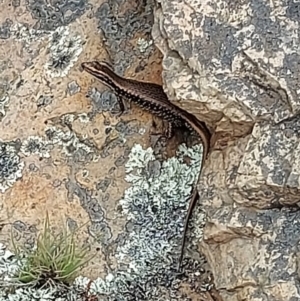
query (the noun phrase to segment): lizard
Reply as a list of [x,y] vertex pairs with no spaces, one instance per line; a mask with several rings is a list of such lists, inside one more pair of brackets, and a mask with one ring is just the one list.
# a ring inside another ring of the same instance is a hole
[[[193,130],[199,135],[202,141],[203,147],[201,170],[199,174],[197,184],[201,176],[204,163],[209,153],[210,149],[211,134],[205,123],[199,120],[193,115],[174,104],[169,100],[161,85],[153,83],[126,78],[119,75],[114,72],[111,65],[104,61],[100,62],[96,61],[92,61],[88,62],[83,62],[81,65],[82,69],[92,75],[105,85],[115,92],[118,97],[121,113],[126,109],[123,102],[123,98],[136,104],[143,109],[148,111],[161,118],[169,123],[168,132],[168,137],[172,137],[172,130],[173,126],[178,127],[186,126],[188,129]],[[180,255],[178,263],[178,268],[179,270],[182,262],[189,220],[192,214],[193,209],[199,197],[198,191],[196,185],[195,185],[193,190],[185,220],[182,240],[181,245]]]

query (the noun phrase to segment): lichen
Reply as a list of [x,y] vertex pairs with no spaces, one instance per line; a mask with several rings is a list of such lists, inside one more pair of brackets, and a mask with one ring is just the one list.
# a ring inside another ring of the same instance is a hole
[[80,92],[80,87],[76,81],[73,81],[68,83],[67,93],[71,96],[75,95],[76,93]]
[[37,154],[41,157],[45,158],[49,158],[50,157],[50,153],[51,144],[50,144],[41,137],[37,136],[29,136],[23,143],[20,150],[25,156],[29,156],[33,154]]
[[[65,132],[58,128],[53,126],[46,128],[46,135],[49,141],[60,146],[64,154],[69,157],[73,157],[75,160],[82,161],[88,160],[88,158],[93,159],[91,160],[98,161],[98,156],[95,152],[94,148],[90,145],[88,143],[85,139],[85,137],[80,138],[76,136],[74,132],[69,131],[65,131]],[[74,117],[71,113],[67,116],[73,120]]]
[[126,1],[120,1],[108,0],[100,4],[96,11],[95,16],[98,21],[98,26],[105,38],[107,47],[110,51],[110,56],[114,58],[114,64],[116,67],[116,72],[121,75],[135,60],[140,55],[140,51],[146,51],[145,56],[146,57],[152,53],[155,49],[154,45],[150,42],[146,43],[142,43],[135,48],[133,43],[134,37],[141,35],[144,36],[150,36],[153,23],[153,13],[154,1],[152,0],[143,1],[138,4],[138,9],[128,6]]
[[4,21],[4,22],[0,24],[0,39],[6,39],[10,38],[11,35],[10,28],[12,24],[12,20],[8,18]]
[[28,46],[33,42],[35,41],[44,39],[49,32],[41,30],[37,30],[32,28],[27,24],[17,23],[12,24],[11,30],[11,33],[15,40],[22,41]]
[[[63,155],[64,153],[67,157],[71,157],[76,161],[97,161],[99,158],[96,147],[91,143],[88,140],[86,136],[78,137],[74,132],[69,130],[65,131],[57,127],[53,126],[50,126],[45,129],[45,137],[35,136],[30,136],[25,139],[21,145],[20,152],[26,156],[38,155],[42,158],[49,158],[51,150],[57,145],[61,148]],[[67,114],[61,117],[61,122],[66,125],[70,125],[77,117],[79,121],[84,123],[88,122],[88,116],[83,113],[77,115],[71,114]]]
[[58,28],[51,34],[49,44],[48,50],[49,54],[49,58],[45,66],[46,71],[49,76],[54,77],[62,77],[67,75],[69,71],[77,60],[83,48],[81,38],[78,34],[71,34],[68,27],[63,26]]
[[74,301],[85,300],[80,296],[83,296],[83,292],[79,293],[71,289],[73,288],[68,289],[65,287],[40,288],[37,289],[29,287],[23,288],[17,288],[14,293],[10,293],[1,291],[0,296],[0,301],[8,301],[6,300],[13,301]]
[[0,122],[1,120],[1,119],[5,116],[7,108],[8,108],[9,98],[8,94],[4,93],[1,93],[2,91],[0,90]]
[[22,177],[22,171],[24,167],[24,162],[20,161],[20,158],[17,153],[16,149],[8,143],[2,142],[0,140],[0,191],[3,193],[8,189],[13,186],[13,185],[18,179]]
[[82,50],[82,40],[78,33],[70,33],[69,27],[65,26],[58,27],[54,32],[50,31],[32,29],[27,25],[16,23],[11,28],[11,33],[14,39],[23,42],[24,49],[31,54],[32,50],[31,44],[36,41],[41,41],[47,38],[49,39],[49,44],[47,48],[47,52],[49,55],[47,63],[44,66],[47,74],[51,77],[61,77],[66,76],[77,60]]
[[83,113],[79,114],[78,113],[78,118],[80,122],[85,123],[89,123],[91,121],[88,115],[89,114]]
[[137,41],[137,45],[139,50],[141,53],[145,53],[149,48],[151,45],[152,47],[153,41],[151,40],[146,40],[142,38],[139,38]]
[[83,15],[86,10],[92,5],[88,1],[84,0],[53,1],[41,0],[28,0],[25,2],[26,8],[30,13],[33,19],[38,20],[34,27],[38,28],[53,31],[58,27],[67,25],[73,22],[78,18]]
[[[124,197],[120,201],[122,213],[131,225],[130,230],[118,244],[115,255],[120,267],[129,262],[128,269],[120,268],[111,271],[103,278],[99,277],[91,282],[88,278],[81,276],[76,278],[73,284],[65,294],[58,296],[58,290],[48,291],[36,291],[30,288],[17,289],[14,294],[9,295],[10,300],[49,300],[81,300],[82,292],[87,292],[87,286],[90,285],[88,296],[105,296],[106,300],[130,301],[135,300],[162,300],[166,301],[185,300],[191,300],[179,288],[182,282],[189,285],[191,290],[195,292],[204,291],[210,289],[210,285],[199,281],[205,272],[202,266],[204,261],[200,256],[200,261],[185,257],[183,271],[178,274],[176,270],[184,219],[192,186],[199,171],[200,163],[201,146],[197,145],[191,148],[181,145],[178,150],[176,158],[171,158],[160,165],[155,164],[156,160],[153,150],[149,148],[145,150],[139,145],[135,145],[132,149],[126,164],[126,180],[133,185],[125,191]],[[153,171],[153,165],[160,166],[159,173]],[[55,135],[58,142],[64,134]],[[202,219],[203,215],[199,216],[196,211],[197,219]],[[189,156],[189,165],[184,161]],[[0,301],[7,299],[0,297]]]
[[55,291],[52,291],[48,289],[42,289],[22,288],[18,288],[13,295],[9,294],[9,299],[4,295],[1,297],[0,295],[0,300],[2,301],[6,300],[21,301],[29,300],[38,301],[43,301],[54,300],[54,295]]
[[10,279],[18,269],[18,266],[16,258],[13,253],[8,250],[5,246],[4,244],[0,243],[0,279],[3,281]]
[[[115,258],[121,263],[129,262],[128,270],[122,272],[117,270],[109,274],[103,279],[99,278],[91,283],[91,293],[109,296],[109,300],[127,301],[132,300],[190,300],[179,291],[179,286],[182,281],[187,282],[192,290],[197,292],[210,289],[209,284],[203,283],[199,280],[203,273],[202,262],[185,258],[184,269],[179,278],[176,270],[184,220],[192,187],[200,167],[201,146],[197,145],[192,148],[188,148],[184,145],[180,146],[176,157],[163,162],[161,166],[159,174],[153,173],[152,166],[155,165],[156,160],[153,150],[149,148],[145,150],[139,145],[135,145],[132,149],[126,164],[126,180],[133,185],[125,191],[124,197],[120,202],[123,214],[130,224],[130,232],[125,240],[117,246]],[[202,228],[204,224],[204,213],[195,212]],[[80,286],[85,286],[89,279],[84,278],[78,278],[75,282]],[[203,232],[198,230],[193,238],[200,238]],[[190,157],[190,164],[185,163],[185,157]],[[170,299],[166,297],[165,292],[169,293]]]
[[40,50],[40,47],[32,47],[32,43],[35,42],[40,42],[47,38],[49,36],[50,32],[39,30],[34,29],[29,26],[28,24],[24,24],[16,22],[11,26],[10,31],[12,38],[22,43],[23,49],[27,51],[27,53],[34,53],[34,56],[37,56]]
[[88,92],[88,96],[91,100],[94,108],[92,109],[96,112],[106,112],[108,111],[112,113],[120,113],[120,109],[117,97],[114,93],[108,90],[106,90],[102,92],[99,91],[95,88],[91,88]]
[[[119,247],[117,256],[130,258],[131,265],[136,273],[145,273],[153,267],[145,266],[146,262],[153,262],[158,260],[164,265],[169,265],[174,261],[170,259],[170,254],[179,251],[178,244],[181,238],[184,219],[192,186],[196,179],[196,175],[200,168],[199,154],[201,146],[197,145],[190,149],[186,148],[185,145],[180,145],[177,156],[163,162],[160,172],[158,176],[151,173],[150,163],[156,161],[151,147],[144,151],[140,145],[135,145],[126,164],[126,180],[133,185],[125,191],[124,198],[120,201],[123,211],[129,221],[137,225],[144,224],[141,229],[138,225],[134,230],[127,243]],[[190,165],[184,163],[184,156],[190,156]],[[151,239],[151,247],[149,244],[149,239]]]
[[36,102],[38,108],[45,107],[51,104],[53,100],[54,96],[52,95],[40,95]]

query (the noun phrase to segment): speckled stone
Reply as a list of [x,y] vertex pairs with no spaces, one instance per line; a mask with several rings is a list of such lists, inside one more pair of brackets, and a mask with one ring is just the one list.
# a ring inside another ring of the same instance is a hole
[[163,60],[165,89],[170,99],[208,123],[214,133],[212,141],[213,148],[205,164],[204,172],[199,188],[203,208],[207,214],[207,222],[204,233],[204,238],[199,244],[213,270],[216,285],[225,301],[249,300],[280,301],[294,301],[300,299],[297,240],[299,229],[298,219],[300,186],[299,177],[299,92],[299,2],[286,0],[273,1],[257,0],[235,1],[161,0],[156,2],[155,19],[153,35],[156,44],[165,56]]
[[[214,283],[205,259],[198,251],[196,241],[202,237],[205,216],[201,207],[196,210],[188,240],[189,244],[180,274],[176,270],[185,215],[192,187],[200,168],[201,147],[197,144],[186,146],[184,136],[180,132],[169,142],[160,137],[164,130],[164,123],[131,104],[121,117],[116,95],[80,69],[83,61],[106,59],[112,63],[117,73],[133,78],[161,83],[161,54],[154,46],[151,34],[153,22],[153,1],[87,1],[83,0],[61,1],[15,1],[0,2],[0,149],[0,242],[0,281],[10,279],[18,261],[11,252],[10,237],[11,233],[17,243],[33,248],[47,211],[55,232],[66,226],[72,231],[77,231],[78,245],[90,246],[90,254],[95,255],[70,288],[38,288],[20,287],[9,295],[10,300],[77,300],[87,301],[87,286],[91,278],[89,294],[105,295],[106,300],[200,300],[209,295]],[[0,301],[8,300],[7,289],[0,288]],[[159,133],[153,139],[152,130]],[[191,253],[199,257],[192,258]]]

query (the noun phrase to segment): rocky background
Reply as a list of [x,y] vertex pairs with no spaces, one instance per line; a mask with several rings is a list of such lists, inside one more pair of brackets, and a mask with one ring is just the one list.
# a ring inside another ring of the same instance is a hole
[[16,242],[31,248],[34,244],[48,212],[53,231],[60,231],[66,224],[70,231],[77,230],[79,244],[89,246],[91,254],[95,256],[83,270],[70,290],[19,288],[8,296],[2,289],[0,295],[0,300],[77,300],[92,301],[76,292],[85,290],[91,278],[90,294],[97,295],[99,300],[196,300],[212,300],[216,294],[212,275],[205,259],[197,250],[197,244],[202,236],[205,216],[200,206],[195,212],[189,238],[189,249],[193,249],[197,256],[193,258],[186,252],[181,272],[177,270],[184,220],[192,187],[200,170],[201,145],[197,136],[185,131],[180,131],[170,140],[164,139],[164,123],[133,105],[128,105],[126,113],[118,118],[119,108],[116,95],[80,69],[80,64],[85,61],[104,60],[112,63],[117,73],[124,76],[162,84],[161,52],[155,47],[151,33],[154,23],[154,9],[157,5],[151,1],[43,1],[5,1],[0,4],[0,178],[0,218],[1,224],[0,243],[0,275],[7,275],[15,269],[11,243],[11,233]]
[[163,63],[165,86],[170,98],[212,126],[215,131],[215,145],[205,165],[202,180],[199,186],[201,193],[201,203],[207,215],[207,220],[200,248],[211,265],[217,287],[224,300],[300,300],[299,267],[299,156],[299,92],[299,30],[300,10],[299,1],[253,1],[160,1],[155,13],[156,19],[153,31],[155,42],[164,55]]
[[[294,301],[300,299],[298,262],[299,258],[299,125],[299,28],[300,8],[297,0],[194,1],[190,0],[132,1],[1,1],[0,6],[0,201],[1,239],[3,251],[10,244],[10,230],[19,242],[32,247],[47,210],[57,230],[66,224],[72,230],[88,222],[80,231],[80,242],[88,245],[95,256],[76,283],[83,286],[92,278],[91,291],[99,295],[100,300],[247,300]],[[192,186],[199,171],[201,147],[196,137],[184,131],[177,133],[169,142],[161,135],[164,123],[132,105],[123,116],[117,117],[119,110],[116,95],[79,69],[81,62],[95,59],[111,61],[116,72],[124,76],[163,84],[170,99],[208,124],[213,133],[213,148],[205,164],[203,176],[198,186],[202,196],[194,213],[182,270],[177,274],[176,269],[184,219]],[[21,290],[11,295],[13,299],[29,300],[46,293]],[[7,254],[0,261],[0,271],[4,271],[10,258]],[[48,300],[56,299],[50,290]],[[61,298],[69,300],[73,298],[70,294]]]

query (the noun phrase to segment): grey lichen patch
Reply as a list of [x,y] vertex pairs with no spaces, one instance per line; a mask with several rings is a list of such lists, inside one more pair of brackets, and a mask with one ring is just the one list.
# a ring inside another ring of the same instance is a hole
[[[183,281],[188,281],[194,292],[198,293],[202,291],[207,291],[209,288],[198,283],[199,274],[200,275],[206,274],[199,263],[195,262],[189,262],[188,267],[190,272],[182,273],[177,277],[176,272],[171,273],[166,269],[162,268],[161,265],[157,266],[152,266],[153,272],[152,277],[148,276],[135,274],[132,269],[119,271],[114,271],[110,273],[104,278],[98,278],[92,281],[90,287],[89,295],[104,296],[102,295],[109,296],[107,300],[111,301],[115,300],[122,301],[130,301],[135,300],[146,301],[150,300],[161,301],[179,301],[183,300],[192,301],[185,293],[178,291]],[[80,276],[74,281],[74,286],[81,292],[90,283],[90,279]]]
[[137,42],[137,44],[138,48],[141,53],[145,53],[153,43],[153,41],[151,40],[146,40],[142,38],[139,38]]
[[152,11],[154,4],[153,0],[149,0],[140,2],[136,2],[132,5],[128,5],[127,1],[120,1],[108,0],[101,4],[97,10],[95,16],[98,20],[98,27],[102,32],[106,39],[106,43],[111,53],[111,57],[113,57],[115,66],[117,66],[117,73],[122,74],[127,67],[134,61],[134,58],[140,56],[140,49],[146,50],[145,55],[150,55],[155,49],[152,43],[143,43],[142,48],[134,47],[130,40],[139,35],[150,37],[153,21],[153,13]]
[[120,133],[121,135],[128,136],[138,133],[139,133],[140,129],[141,129],[139,124],[136,122],[132,121],[128,121],[120,120],[116,125],[115,127],[116,131]]
[[52,95],[40,95],[36,102],[38,108],[45,107],[51,104],[53,100],[54,96]]
[[107,177],[105,177],[105,178],[100,181],[100,182],[96,184],[96,188],[97,190],[101,190],[104,194],[105,193],[107,189],[110,185],[112,181],[112,179]]
[[47,31],[39,30],[34,29],[27,24],[18,23],[17,21],[11,28],[11,32],[14,38],[17,40],[26,42],[26,44],[29,44],[42,38],[48,33]]
[[[152,148],[144,150],[140,145],[135,145],[129,155],[129,159],[126,165],[126,179],[133,185],[125,193],[124,197],[121,201],[123,215],[127,218],[130,234],[125,232],[122,239],[118,239],[118,245],[116,251],[116,258],[119,263],[118,267],[111,271],[104,277],[100,277],[92,281],[85,277],[79,276],[67,291],[61,286],[50,289],[25,287],[15,289],[13,293],[2,290],[0,294],[0,301],[9,300],[57,300],[61,301],[70,300],[81,300],[90,283],[89,296],[106,296],[108,300],[128,301],[137,300],[159,300],[163,301],[190,300],[184,292],[179,289],[182,285],[188,285],[190,290],[197,294],[202,291],[208,290],[210,286],[200,281],[205,273],[203,266],[204,260],[197,261],[190,259],[184,259],[184,269],[179,275],[174,268],[177,264],[179,248],[185,214],[188,204],[186,200],[190,197],[191,186],[194,182],[199,171],[200,163],[201,146],[197,145],[192,148],[181,145],[177,153],[177,158],[172,158],[158,165],[159,175],[156,167],[154,172],[152,171],[156,161]],[[76,184],[68,183],[70,193],[78,196],[83,207],[90,211],[92,223],[91,232],[108,236],[105,240],[112,239],[103,219],[103,213],[96,200],[92,198],[86,190]],[[14,261],[14,255],[9,253],[11,267],[6,266],[1,269],[0,277],[6,275],[6,280],[10,280],[12,276],[10,272],[19,267]],[[186,156],[190,158],[190,165],[185,164]],[[129,267],[125,270],[123,265],[129,261]],[[0,257],[0,268],[2,262]],[[99,212],[99,216],[95,214]]]
[[44,300],[66,300],[68,299],[63,299],[57,298],[55,293],[57,293],[55,289],[43,289],[23,288],[17,288],[13,294],[9,294],[9,293],[4,291],[3,289],[1,293],[0,294],[0,300],[3,301],[7,300],[20,301],[27,301],[31,300],[35,301]]
[[39,156],[44,158],[48,158],[50,157],[50,153],[49,153],[52,147],[52,144],[47,141],[45,141],[42,137],[36,136],[29,136],[22,144],[20,151],[26,156],[29,156],[35,154],[39,155]]
[[74,95],[79,92],[80,92],[80,87],[76,81],[71,81],[73,82],[68,83],[68,87],[67,92],[70,96]]
[[54,144],[59,145],[62,149],[63,153],[68,157],[72,158],[76,161],[84,161],[88,160],[97,161],[99,158],[94,147],[83,137],[81,138],[77,137],[75,133],[70,131],[65,131],[53,126],[46,129],[46,135],[49,140]]
[[82,123],[89,123],[91,121],[90,118],[87,113],[80,113],[82,114],[78,114],[78,120]]
[[76,115],[74,114],[64,114],[64,115],[60,117],[61,122],[62,124],[71,126],[71,124],[75,121],[76,117]]
[[107,137],[103,146],[102,148],[101,146],[101,150],[100,154],[102,158],[104,158],[110,155],[110,151],[116,148],[117,147],[124,146],[126,142],[126,139],[123,137],[115,137],[113,138]]
[[0,86],[0,122],[4,116],[5,116],[7,108],[8,108],[9,102],[9,95],[2,90]]
[[30,11],[33,18],[39,20],[35,26],[39,29],[45,30],[52,31],[58,28],[58,27],[67,25],[74,21],[79,17],[82,16],[88,7],[89,6],[88,1],[84,0],[53,1],[49,2],[46,0],[38,0],[40,1],[32,0],[28,0],[26,3],[27,9]]
[[[49,45],[47,49],[49,56],[47,63],[45,64],[45,68],[48,75],[52,77],[62,77],[66,75],[77,60],[82,50],[82,40],[78,33],[70,33],[69,27],[63,26],[59,27],[53,32],[42,30],[33,29],[27,25],[19,23],[15,23],[10,30],[11,34],[14,39],[23,43],[25,50],[29,53],[33,52],[31,45],[35,40],[39,42],[49,37]],[[36,51],[36,53],[40,50]]]
[[13,22],[11,21],[13,20],[7,19],[0,25],[0,39],[6,39],[10,38],[11,35],[10,28]]
[[[132,259],[131,263],[135,268],[137,273],[146,272],[147,268],[140,262],[150,262],[158,259],[166,264],[170,265],[170,254],[178,249],[178,243],[181,239],[182,229],[184,218],[191,192],[191,188],[194,183],[200,168],[200,162],[199,157],[201,146],[197,145],[190,149],[183,145],[180,146],[176,157],[171,158],[162,164],[159,175],[151,173],[151,167],[155,161],[155,157],[151,148],[143,150],[140,145],[136,145],[133,149],[126,164],[126,180],[132,184],[132,187],[125,191],[125,196],[120,202],[123,209],[123,213],[127,215],[128,221],[137,225],[144,224],[143,229],[138,226],[134,229],[137,235],[131,235],[130,239],[124,246],[120,247],[118,256],[126,256]],[[150,239],[149,233],[158,233],[151,238],[153,245],[153,250],[149,247],[148,253],[139,247]],[[184,162],[185,155],[190,158],[190,166]]]
[[33,49],[31,45],[32,43],[37,41],[39,42],[46,38],[49,34],[49,32],[40,30],[37,30],[32,28],[27,24],[18,23],[14,23],[11,27],[10,29],[11,35],[14,39],[23,43],[24,48],[28,53],[32,53]]
[[258,206],[261,208],[268,208],[271,206],[278,206],[278,204],[287,204],[291,205],[299,202],[298,193],[300,186],[300,182],[299,169],[300,163],[298,159],[299,149],[300,124],[298,118],[278,125],[271,125],[267,123],[256,124],[246,147],[245,152],[240,162],[237,172],[236,184],[239,189],[241,196],[235,195],[235,200],[242,204],[247,203],[247,207],[251,199],[251,206]]
[[66,185],[67,188],[69,192],[70,198],[69,202],[70,201],[72,201],[73,195],[75,195],[79,198],[80,202],[80,204],[83,208],[89,215],[89,217],[92,223],[100,223],[104,222],[104,211],[99,202],[96,198],[93,197],[90,191],[84,187],[77,183],[73,183],[72,181],[68,181]]
[[112,232],[107,222],[103,221],[100,222],[96,221],[92,223],[88,230],[89,234],[96,240],[94,241],[100,242],[105,245],[111,240],[112,236]]
[[82,123],[87,123],[91,121],[89,114],[85,113],[81,113],[77,114],[67,113],[69,114],[65,114],[61,116],[60,115],[60,120],[61,124],[67,125],[67,126],[71,127],[73,122],[74,123],[77,120]]
[[[297,46],[299,42],[299,19],[297,11],[292,1],[277,1],[275,6],[271,1],[246,0],[230,2],[226,1],[210,1],[203,3],[199,1],[179,1],[161,1],[161,10],[157,14],[157,25],[160,29],[158,41],[162,50],[165,54],[165,74],[169,79],[165,86],[176,89],[176,94],[183,94],[177,99],[196,100],[208,107],[207,111],[218,111],[224,118],[233,122],[232,127],[228,127],[228,121],[223,124],[219,124],[219,129],[229,132],[233,130],[235,122],[244,121],[251,124],[256,120],[271,120],[279,122],[299,111],[299,62],[300,58]],[[193,76],[198,77],[195,82],[192,78],[184,78],[184,74],[178,72],[176,68],[181,63],[189,67]],[[190,98],[188,87],[193,87],[195,91]],[[248,126],[240,130],[245,133],[250,130]],[[175,60],[171,61],[173,56],[179,58],[179,63]],[[207,119],[212,117],[207,113]]]
[[[109,275],[105,281],[98,279],[93,288],[99,293],[109,293],[119,300],[130,300],[134,298],[138,300],[159,300],[165,289],[180,301],[183,296],[178,292],[178,280],[175,275],[175,269],[179,254],[179,248],[183,227],[184,219],[191,191],[191,186],[193,185],[200,167],[200,160],[201,146],[197,145],[190,149],[186,148],[185,145],[181,145],[177,154],[177,158],[170,158],[161,165],[160,174],[152,173],[151,167],[156,159],[151,148],[145,150],[139,145],[134,145],[126,165],[126,180],[133,185],[125,191],[124,197],[120,202],[123,213],[127,218],[130,229],[130,235],[117,249],[116,257],[120,262],[129,260],[129,270],[125,273],[117,273],[113,275]],[[187,155],[190,159],[189,166],[183,161]],[[191,268],[190,261],[185,261],[186,267]],[[188,282],[187,273],[181,276]],[[125,291],[131,291],[131,296],[126,296]],[[192,275],[196,278],[195,271],[189,271]],[[203,215],[196,218],[203,220]],[[164,295],[164,300],[172,300],[167,298]]]
[[[194,182],[199,171],[200,163],[201,146],[197,145],[192,148],[181,145],[177,153],[177,158],[172,158],[160,164],[155,164],[156,160],[153,150],[149,148],[145,150],[139,145],[135,145],[130,152],[128,161],[125,166],[127,175],[125,179],[133,185],[125,191],[124,197],[120,202],[122,213],[128,220],[127,227],[128,235],[124,234],[118,241],[115,257],[119,262],[120,267],[124,263],[129,263],[129,267],[125,271],[124,268],[112,270],[103,278],[98,278],[91,283],[90,290],[90,295],[95,294],[99,296],[109,296],[108,300],[128,301],[133,300],[163,300],[167,301],[184,300],[191,300],[179,288],[183,283],[196,293],[210,289],[210,285],[200,281],[205,273],[203,266],[204,260],[201,256],[199,262],[191,259],[184,259],[184,271],[178,275],[176,271],[179,249],[183,227],[184,218],[188,204],[187,200],[191,192],[191,186]],[[89,283],[89,279],[84,277],[78,277],[73,284],[82,290]],[[185,164],[186,156],[190,158],[190,165]],[[203,213],[195,218],[202,220],[203,229]],[[198,239],[202,234],[200,230],[195,235]],[[159,171],[152,167],[157,165]],[[206,276],[207,281],[212,280]]]
[[89,89],[88,94],[87,96],[91,99],[93,107],[93,111],[96,113],[101,112],[106,112],[108,111],[112,113],[112,114],[116,114],[120,112],[120,108],[118,102],[118,100],[116,94],[108,90],[106,90],[102,92],[99,91],[95,88],[91,88],[93,89]]
[[24,162],[21,161],[16,149],[16,148],[8,143],[0,141],[0,191],[3,193],[8,189],[13,186],[13,185],[18,179],[22,177],[22,173],[24,166]]
[[4,244],[0,243],[0,279],[6,281],[4,280],[8,280],[9,276],[10,275],[14,274],[17,270],[17,261],[13,253],[8,250],[5,246]]
[[50,38],[48,50],[49,54],[49,59],[45,66],[46,71],[49,76],[54,77],[61,77],[66,76],[71,68],[77,60],[79,56],[82,51],[82,42],[81,38],[78,33],[71,34],[68,27],[59,27],[52,33]]
[[68,190],[69,199],[70,203],[73,199],[74,194],[79,198],[81,207],[86,211],[92,224],[88,228],[89,235],[95,239],[96,241],[100,242],[105,245],[108,243],[112,236],[111,229],[107,223],[104,218],[104,211],[100,203],[97,198],[93,197],[92,193],[89,190],[77,183],[71,182],[71,180],[67,182],[66,187]]

